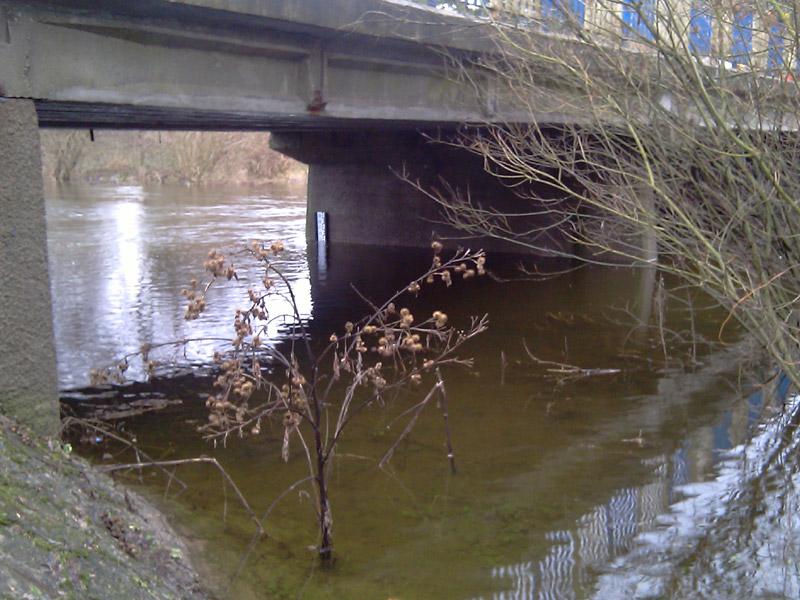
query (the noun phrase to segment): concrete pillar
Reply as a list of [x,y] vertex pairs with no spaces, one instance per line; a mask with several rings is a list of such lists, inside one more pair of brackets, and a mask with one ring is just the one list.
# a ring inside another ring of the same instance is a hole
[[314,241],[316,233],[313,215],[320,211],[327,213],[329,221],[329,241],[336,242],[394,246],[428,247],[434,239],[454,233],[451,228],[435,221],[441,221],[437,204],[419,193],[386,168],[367,164],[310,164],[308,173],[307,238]]
[[[544,230],[555,224],[556,218],[543,210],[536,214],[536,202],[518,196],[496,178],[484,171],[482,159],[462,149],[430,141],[418,132],[400,131],[365,132],[357,131],[272,133],[270,143],[273,148],[309,165],[307,231],[309,240],[315,240],[315,212],[320,211],[328,214],[328,240],[335,243],[350,243],[388,246],[429,247],[432,239],[441,239],[449,245],[504,252],[525,252],[542,255],[571,251],[567,237],[552,229],[534,238],[538,249],[525,248],[478,232],[473,234],[454,229],[443,215],[440,205],[399,177],[398,173],[405,172],[426,190],[445,189],[445,181],[463,194],[468,192],[474,202],[507,213],[531,213],[527,219],[516,218],[511,221],[519,231]],[[534,196],[546,198],[553,190],[539,190]]]
[[59,428],[59,410],[57,390],[57,374],[47,256],[45,212],[37,115],[32,101],[0,99],[0,331],[2,335],[0,354],[0,412],[17,420],[43,435],[55,435]]

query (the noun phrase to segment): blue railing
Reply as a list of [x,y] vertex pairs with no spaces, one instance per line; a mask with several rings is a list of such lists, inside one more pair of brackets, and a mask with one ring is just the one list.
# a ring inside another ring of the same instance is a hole
[[782,22],[778,21],[770,25],[768,37],[767,60],[767,70],[772,74],[778,72],[784,67],[785,63],[784,53],[786,44],[785,41],[787,34],[786,27]]
[[583,28],[585,19],[585,4],[584,0],[541,0],[541,14],[542,28],[546,31],[563,31],[565,28],[578,26]]

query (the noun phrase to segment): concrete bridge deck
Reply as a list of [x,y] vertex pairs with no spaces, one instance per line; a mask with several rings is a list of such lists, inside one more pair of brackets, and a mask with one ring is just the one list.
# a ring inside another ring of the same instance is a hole
[[[438,217],[438,208],[391,173],[405,170],[429,183],[444,175],[455,185],[499,203],[513,196],[499,182],[484,175],[481,162],[469,154],[431,148],[419,131],[455,131],[462,123],[530,120],[531,114],[502,99],[490,72],[473,66],[466,74],[452,62],[493,52],[490,23],[387,0],[136,0],[0,0],[0,97],[34,102],[40,127],[267,130],[281,134],[272,137],[275,148],[309,164],[309,216],[321,211],[330,214],[329,241],[360,241],[373,244],[428,245],[432,237],[455,234],[444,225],[431,225]],[[543,89],[539,121],[573,122],[578,116],[560,112],[563,104],[556,92]],[[405,235],[386,236],[388,223],[404,226]]]
[[470,82],[456,81],[458,72],[448,68],[445,54],[464,55],[491,51],[488,24],[382,0],[335,0],[294,2],[275,0],[60,0],[0,0],[0,96],[35,100],[41,126],[216,129],[381,128],[440,125],[491,119],[513,120],[525,116],[498,104],[493,83],[484,73],[473,72]]

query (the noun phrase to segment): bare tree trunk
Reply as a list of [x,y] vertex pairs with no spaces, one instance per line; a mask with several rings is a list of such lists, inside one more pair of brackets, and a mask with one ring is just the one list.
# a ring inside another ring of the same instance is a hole
[[317,470],[316,479],[319,497],[319,523],[321,538],[319,550],[318,550],[320,558],[324,561],[329,561],[332,557],[331,515],[329,507],[327,484],[325,473],[326,462],[324,458],[324,453],[322,445],[321,434],[319,428],[315,428],[315,441],[317,456]]
[[328,562],[332,557],[331,524],[331,514],[329,504],[327,484],[325,469],[327,463],[325,449],[320,428],[321,418],[319,400],[314,392],[310,400],[312,408],[314,421],[313,425],[316,456],[316,471],[315,478],[318,490],[318,514],[320,533],[320,545],[318,551],[321,561]]

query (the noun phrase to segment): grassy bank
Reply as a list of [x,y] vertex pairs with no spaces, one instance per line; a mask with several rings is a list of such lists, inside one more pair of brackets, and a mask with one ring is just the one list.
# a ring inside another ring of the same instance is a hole
[[115,598],[136,599],[200,599],[208,597],[187,559],[187,549],[158,511],[136,494],[117,484],[108,476],[95,472],[87,462],[73,455],[69,446],[57,441],[38,439],[5,417],[0,417],[0,598],[29,599],[48,598],[101,599]]

